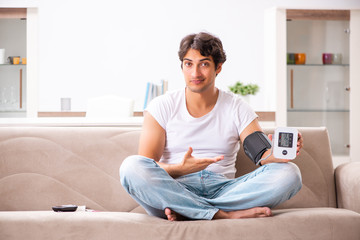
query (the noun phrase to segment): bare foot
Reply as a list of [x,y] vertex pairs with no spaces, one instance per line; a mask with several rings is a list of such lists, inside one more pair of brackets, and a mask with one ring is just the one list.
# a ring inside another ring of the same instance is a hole
[[268,217],[272,215],[270,208],[266,207],[256,207],[249,209],[241,210],[226,212],[222,210],[220,210],[214,215],[213,219],[232,219],[249,218]]
[[166,215],[168,220],[171,221],[182,221],[188,219],[183,216],[168,208],[165,208],[165,215]]

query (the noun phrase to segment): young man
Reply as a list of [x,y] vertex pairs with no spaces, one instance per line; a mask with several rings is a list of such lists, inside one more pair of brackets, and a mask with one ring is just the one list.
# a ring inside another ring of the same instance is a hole
[[[254,111],[236,95],[221,90],[215,87],[215,78],[220,73],[226,58],[221,41],[216,37],[207,33],[187,35],[180,43],[179,57],[186,84],[185,89],[170,92],[153,100],[145,111],[143,127],[139,145],[139,155],[127,157],[122,164],[120,170],[121,183],[128,192],[149,214],[171,220],[190,219],[208,219],[262,217],[271,216],[271,208],[289,199],[301,189],[301,175],[297,166],[285,159],[275,159],[271,154],[271,147],[259,147],[258,141],[265,138]],[[261,167],[246,175],[234,179],[236,155],[240,147],[239,140],[243,142],[249,153],[248,156]],[[299,133],[297,152],[301,149],[303,141]]]

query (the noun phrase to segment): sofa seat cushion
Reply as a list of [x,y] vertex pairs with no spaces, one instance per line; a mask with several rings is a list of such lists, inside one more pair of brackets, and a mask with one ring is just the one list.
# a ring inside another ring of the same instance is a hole
[[360,239],[360,214],[345,209],[327,208],[290,209],[275,210],[273,217],[257,219],[221,220],[209,221],[204,220],[196,221],[172,222],[143,214],[122,212],[78,212],[58,213],[50,211],[11,211],[0,212],[0,239],[101,239],[202,239],[287,239],[325,239],[329,240],[334,239]]

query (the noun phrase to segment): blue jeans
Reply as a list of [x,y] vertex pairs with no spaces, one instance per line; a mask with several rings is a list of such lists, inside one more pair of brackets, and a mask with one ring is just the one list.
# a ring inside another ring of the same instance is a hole
[[125,159],[120,168],[120,178],[122,185],[126,190],[147,212],[150,215],[166,218],[164,209],[168,208],[190,219],[212,219],[216,212],[220,210],[227,211],[239,210],[262,206],[266,206],[272,208],[294,196],[302,187],[300,171],[296,165],[292,163],[275,163],[267,164],[243,176],[233,179],[229,179],[220,174],[204,170],[174,179],[153,160],[136,154]]

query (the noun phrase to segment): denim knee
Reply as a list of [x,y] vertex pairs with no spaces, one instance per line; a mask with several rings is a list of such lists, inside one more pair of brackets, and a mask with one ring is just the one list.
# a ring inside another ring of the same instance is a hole
[[289,193],[289,199],[293,196],[301,189],[302,185],[302,179],[300,170],[297,165],[291,162],[287,162],[289,163],[278,163],[282,166],[280,166],[282,174],[281,173],[281,178],[279,178],[279,185],[281,185],[283,189]]
[[144,172],[145,167],[144,166],[149,162],[154,161],[152,160],[147,158],[139,155],[133,155],[128,157],[122,162],[122,163],[119,170],[120,180],[124,188],[128,190],[129,185],[132,179],[138,179],[142,172]]
[[272,208],[275,207],[285,201],[290,199],[297,193],[298,193],[302,186],[302,180],[300,171],[297,165],[293,163],[289,162],[290,163],[273,163],[269,164],[269,170],[275,174],[272,180],[269,179],[273,187],[272,189],[273,197],[266,205]]
[[291,162],[290,162],[288,163],[287,164],[287,168],[290,168],[286,171],[288,171],[292,174],[289,174],[288,181],[290,181],[291,185],[294,186],[294,187],[297,193],[301,188],[302,186],[302,178],[301,173],[299,167],[295,164]]

